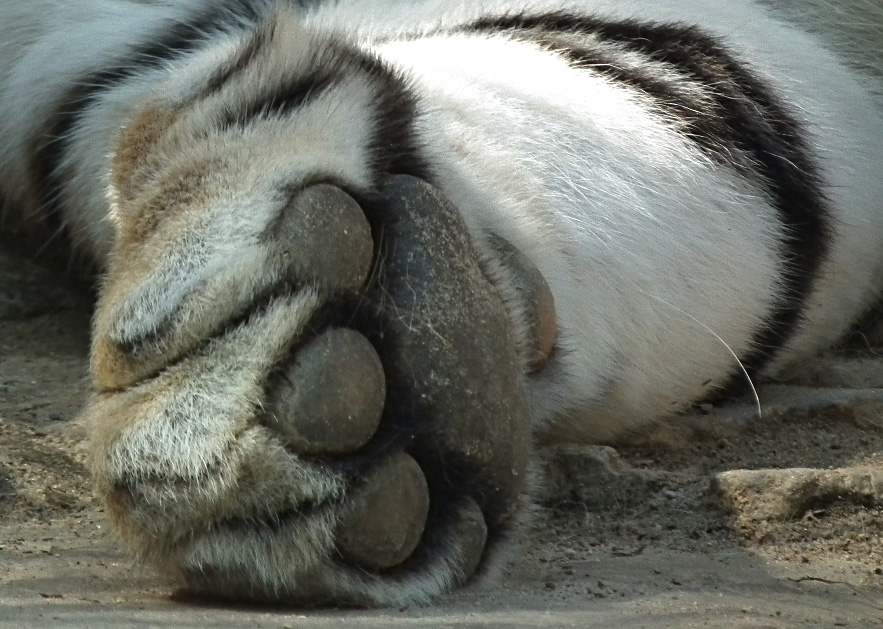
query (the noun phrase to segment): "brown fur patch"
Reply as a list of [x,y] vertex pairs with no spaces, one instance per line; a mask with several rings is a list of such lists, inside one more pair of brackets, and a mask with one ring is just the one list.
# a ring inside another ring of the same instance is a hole
[[143,173],[149,172],[154,163],[155,149],[170,128],[180,117],[179,112],[157,105],[151,105],[141,109],[121,132],[112,161],[111,182],[122,202],[132,200],[144,179]]
[[144,185],[138,198],[130,207],[126,208],[125,217],[119,223],[119,246],[123,248],[142,244],[159,229],[160,225],[186,213],[194,207],[208,205],[210,191],[218,189],[218,173],[226,169],[221,158],[189,160],[160,175],[155,181]]

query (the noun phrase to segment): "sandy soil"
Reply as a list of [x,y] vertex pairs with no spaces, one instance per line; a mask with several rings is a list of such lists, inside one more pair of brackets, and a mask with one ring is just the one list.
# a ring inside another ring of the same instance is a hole
[[748,404],[720,410],[708,408],[660,427],[652,437],[626,448],[560,448],[543,452],[542,465],[549,484],[509,568],[495,582],[462,590],[431,607],[384,610],[312,611],[225,606],[188,598],[122,554],[108,533],[100,505],[92,497],[84,466],[83,427],[75,418],[87,395],[88,302],[28,265],[0,254],[0,627],[88,626],[402,627],[883,627],[883,360],[871,348],[842,350],[809,366],[798,384],[762,388],[763,418]]

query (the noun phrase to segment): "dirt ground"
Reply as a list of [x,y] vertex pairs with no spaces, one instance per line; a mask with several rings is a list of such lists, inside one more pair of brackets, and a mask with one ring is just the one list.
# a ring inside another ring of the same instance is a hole
[[88,303],[27,264],[0,254],[0,627],[96,627],[544,627],[883,627],[883,355],[860,343],[811,364],[797,383],[761,388],[762,418],[750,402],[725,409],[706,408],[660,427],[649,440],[627,447],[562,448],[545,451],[541,459],[548,485],[508,569],[490,584],[470,587],[428,607],[385,610],[306,610],[220,605],[187,597],[123,555],[108,532],[100,505],[93,499],[84,466],[83,427],[76,416],[87,395]]

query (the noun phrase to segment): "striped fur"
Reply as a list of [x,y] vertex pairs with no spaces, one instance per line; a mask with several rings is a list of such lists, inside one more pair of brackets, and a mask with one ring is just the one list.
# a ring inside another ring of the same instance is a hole
[[[537,44],[562,56],[574,67],[593,72],[640,93],[651,96],[658,113],[715,160],[760,184],[779,212],[779,219],[786,229],[784,259],[792,261],[783,287],[791,298],[782,301],[754,335],[752,352],[740,357],[748,376],[757,375],[794,331],[825,254],[829,231],[826,201],[820,185],[817,165],[804,138],[804,130],[791,112],[750,70],[737,62],[718,41],[695,26],[679,24],[656,24],[631,20],[614,22],[564,13],[536,15],[527,14],[481,19],[467,28],[478,32],[502,34]],[[743,372],[734,364],[731,384],[722,388],[732,394],[733,384],[746,384]]]
[[[0,2],[0,90],[0,189],[38,234],[60,230],[104,273],[93,333],[92,454],[96,482],[125,541],[141,555],[192,585],[225,596],[390,604],[426,600],[467,577],[468,511],[455,488],[437,495],[424,543],[403,569],[375,576],[339,560],[335,535],[356,482],[352,470],[384,459],[380,447],[333,464],[294,455],[258,418],[273,371],[321,321],[353,322],[363,276],[342,274],[310,244],[285,241],[291,213],[304,189],[331,183],[361,205],[378,252],[395,252],[394,225],[379,204],[379,191],[389,175],[410,175],[432,183],[459,209],[482,268],[503,301],[534,433],[541,439],[610,442],[640,432],[655,420],[756,378],[777,377],[838,339],[880,298],[883,262],[883,102],[879,79],[854,69],[823,44],[821,21],[796,28],[784,11],[744,0],[719,5],[701,0],[358,0],[286,2],[282,0],[32,0],[26,3]],[[529,360],[537,316],[503,250],[511,248],[534,266],[554,295],[558,339],[549,364],[539,369]],[[483,514],[492,539],[502,536],[515,506],[507,503]],[[861,65],[883,67],[883,52],[867,36],[853,43]],[[848,5],[883,29],[883,9],[854,0]],[[377,256],[367,285],[382,291],[384,255]],[[451,477],[485,473],[451,458]],[[414,446],[431,487],[435,472]]]

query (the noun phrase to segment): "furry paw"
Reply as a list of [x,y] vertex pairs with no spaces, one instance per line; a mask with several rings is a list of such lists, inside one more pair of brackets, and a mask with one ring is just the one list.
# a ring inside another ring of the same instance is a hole
[[522,387],[526,361],[541,365],[551,348],[548,318],[555,319],[545,283],[517,253],[497,245],[497,272],[506,275],[510,299],[523,299],[529,340],[513,336],[512,310],[483,271],[459,213],[432,187],[412,177],[387,178],[378,195],[356,201],[339,187],[319,183],[289,193],[277,212],[241,212],[236,216],[184,211],[161,220],[134,211],[120,219],[117,247],[96,315],[92,368],[97,394],[90,408],[93,476],[119,534],[138,554],[196,591],[227,597],[318,604],[401,604],[425,600],[464,581],[477,569],[489,545],[513,517],[524,483],[530,444],[528,411]]

